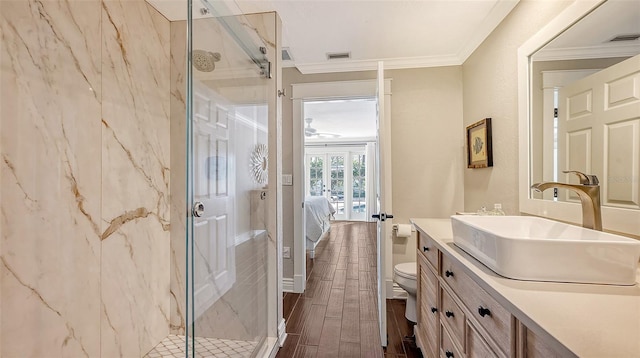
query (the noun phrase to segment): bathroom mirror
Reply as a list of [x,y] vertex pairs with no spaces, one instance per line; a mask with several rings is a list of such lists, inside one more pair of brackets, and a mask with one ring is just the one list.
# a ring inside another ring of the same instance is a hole
[[608,230],[640,236],[640,41],[640,6],[636,1],[611,0],[607,1],[576,1],[529,40],[518,50],[519,72],[520,146],[520,212],[577,223],[582,221],[579,200],[566,190],[533,193],[530,189],[531,184],[543,181],[577,182],[577,178],[561,172],[570,169],[597,175],[600,180],[604,228]]

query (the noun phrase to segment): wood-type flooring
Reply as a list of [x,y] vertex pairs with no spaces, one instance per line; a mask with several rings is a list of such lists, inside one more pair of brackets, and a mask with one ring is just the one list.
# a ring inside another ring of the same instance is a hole
[[315,259],[307,259],[307,283],[305,292],[301,294],[285,293],[283,304],[284,316],[286,320],[287,340],[276,356],[283,358],[298,357],[306,357],[331,358],[335,357],[398,358],[422,357],[419,350],[408,341],[402,338],[412,333],[412,327],[404,317],[405,300],[387,300],[387,318],[388,346],[382,349],[379,335],[379,325],[377,317],[376,224],[361,222],[333,222],[330,234],[317,246]]

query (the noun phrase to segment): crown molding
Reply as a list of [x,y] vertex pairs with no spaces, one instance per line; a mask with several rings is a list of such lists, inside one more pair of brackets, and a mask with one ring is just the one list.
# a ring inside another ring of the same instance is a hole
[[556,49],[543,49],[535,53],[533,57],[534,61],[574,60],[581,59],[595,59],[602,58],[625,57],[630,57],[640,53],[640,41],[634,41],[638,43],[630,44],[608,45],[585,47],[562,48]]

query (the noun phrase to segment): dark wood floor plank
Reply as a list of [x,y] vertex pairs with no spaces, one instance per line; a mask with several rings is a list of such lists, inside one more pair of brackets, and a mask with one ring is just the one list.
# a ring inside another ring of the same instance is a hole
[[369,273],[365,271],[359,271],[359,290],[370,291],[374,290],[374,286],[371,281],[369,277],[370,277]]
[[317,284],[315,289],[316,291],[313,296],[313,304],[327,305],[328,303],[332,287],[332,281],[321,280]]
[[293,357],[296,358],[313,358],[317,357],[317,346],[310,346],[298,345]]
[[344,289],[331,289],[331,291],[327,305],[326,317],[341,318],[343,314],[344,293]]
[[295,334],[287,334],[287,337],[283,346],[279,350],[275,358],[288,358],[294,356],[295,351],[298,345],[299,339],[299,335]]
[[348,267],[348,256],[339,256],[337,263],[337,269],[339,269],[346,270]]
[[359,272],[358,263],[350,263],[348,264],[347,273],[347,279],[352,279],[357,280],[359,277]]
[[284,294],[283,299],[283,315],[286,321],[287,320],[288,320],[293,310],[298,299],[301,295],[302,294],[296,293],[292,293],[288,292]]
[[301,297],[298,300],[290,317],[286,322],[286,327],[287,333],[292,333],[299,334],[301,333],[309,314],[310,310],[312,306],[312,300]]
[[331,281],[334,279],[335,271],[336,273],[337,264],[329,264],[325,269],[322,278],[322,280],[327,280]]
[[346,287],[346,280],[347,272],[348,271],[344,270],[337,269],[334,275],[333,283],[332,284],[332,288],[337,289],[335,288],[341,289],[345,289]]
[[360,343],[348,342],[341,341],[340,344],[339,354],[338,357],[343,358],[359,358],[360,356]]
[[348,280],[346,281],[345,290],[345,303],[350,302],[360,302],[360,299],[359,284],[358,280]]
[[339,353],[339,349],[341,334],[341,318],[325,318],[319,344],[318,345],[318,357],[337,357]]
[[383,357],[383,350],[379,347],[381,347],[381,343],[380,339],[378,321],[361,321],[360,324],[361,339],[360,343],[361,357],[372,358],[379,358]]
[[361,320],[365,320],[376,321],[377,319],[378,311],[376,301],[377,292],[367,291],[361,291],[359,296],[360,300],[360,316]]
[[355,343],[360,342],[360,320],[359,303],[355,302],[345,302],[344,307],[342,318],[342,330],[341,341],[348,342],[353,342]]
[[387,300],[387,327],[388,339],[387,346],[385,350],[385,356],[388,356],[390,354],[404,354],[404,348],[403,341],[393,307],[393,303],[389,302],[393,300]]
[[322,331],[324,323],[326,310],[326,306],[322,305],[316,305],[312,305],[306,320],[304,326],[300,335],[300,340],[299,344],[306,345],[317,346],[319,342]]

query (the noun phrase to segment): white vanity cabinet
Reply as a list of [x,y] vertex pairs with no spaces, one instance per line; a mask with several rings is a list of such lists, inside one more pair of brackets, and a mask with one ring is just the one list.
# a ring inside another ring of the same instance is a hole
[[555,346],[526,328],[509,310],[483,288],[468,272],[464,267],[470,263],[461,261],[451,254],[451,250],[459,250],[451,243],[437,242],[417,226],[418,239],[417,258],[419,276],[417,301],[418,321],[415,329],[417,343],[425,357],[440,357],[444,358],[473,357],[483,358],[492,357],[514,357],[519,358],[576,356],[567,350],[558,353]]

